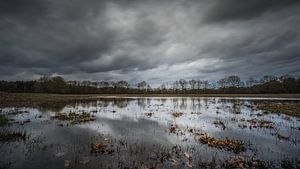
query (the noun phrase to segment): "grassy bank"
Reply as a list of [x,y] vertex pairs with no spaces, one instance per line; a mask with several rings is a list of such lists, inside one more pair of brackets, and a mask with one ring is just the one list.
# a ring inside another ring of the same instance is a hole
[[64,103],[80,100],[95,100],[97,99],[96,95],[68,95],[54,94],[34,93],[0,93],[0,107],[13,106],[18,107],[33,106],[37,106],[45,103],[50,104],[66,104]]
[[80,100],[82,101],[97,100],[97,97],[104,96],[130,97],[252,97],[275,98],[300,98],[300,94],[110,94],[56,94],[34,93],[0,93],[0,107],[11,106],[21,107],[24,106],[33,106],[45,103],[51,104],[52,103],[58,104],[59,103],[63,103]]
[[296,117],[300,118],[300,104],[298,103],[268,103],[263,103],[258,105],[258,108],[269,112],[276,113],[286,114],[287,115]]

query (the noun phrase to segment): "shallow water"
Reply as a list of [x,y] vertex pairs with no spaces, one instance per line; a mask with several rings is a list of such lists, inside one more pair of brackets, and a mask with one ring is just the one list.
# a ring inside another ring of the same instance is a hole
[[[0,127],[2,132],[12,131],[26,133],[26,140],[0,142],[0,168],[122,168],[136,166],[140,168],[188,168],[192,167],[199,168],[204,162],[208,165],[214,161],[219,168],[227,160],[238,156],[258,159],[273,167],[280,167],[281,161],[287,161],[293,165],[299,163],[300,149],[300,119],[284,115],[267,113],[254,107],[255,102],[300,102],[296,99],[236,98],[183,98],[179,97],[171,98],[129,98],[107,97],[95,101],[70,103],[66,105],[46,105],[34,108],[25,107],[19,109],[30,113],[11,114],[16,108],[5,108],[1,110],[1,114],[6,115],[11,121],[9,125]],[[207,133],[211,136],[222,139],[226,138],[238,140],[244,143],[246,150],[242,152],[238,152],[212,147],[200,142],[188,131],[192,129]],[[68,121],[62,121],[51,118],[58,112],[64,113],[75,112],[90,112],[97,120],[78,124],[72,124]],[[91,143],[100,143],[112,148],[113,153],[91,153]],[[252,119],[264,120],[272,122],[272,129],[253,125],[248,121]],[[171,133],[169,128],[171,124],[177,124],[179,132]],[[173,117],[172,112],[183,112],[181,117]],[[224,122],[224,127],[213,124],[217,120]],[[31,122],[19,124],[29,119]],[[152,113],[150,117],[144,113]],[[281,139],[280,135],[287,137]]]

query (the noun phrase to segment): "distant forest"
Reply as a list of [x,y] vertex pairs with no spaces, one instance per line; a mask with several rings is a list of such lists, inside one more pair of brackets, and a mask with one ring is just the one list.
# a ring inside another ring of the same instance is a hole
[[77,94],[154,94],[253,94],[276,93],[300,93],[300,79],[289,75],[284,75],[279,77],[268,75],[258,79],[253,78],[243,81],[237,76],[229,76],[214,82],[198,80],[187,80],[181,79],[174,82],[164,83],[156,88],[152,88],[147,82],[143,81],[131,86],[127,81],[110,82],[104,81],[99,82],[83,81],[65,81],[61,76],[49,77],[44,76],[37,80],[27,81],[0,81],[0,91],[7,92],[41,93]]

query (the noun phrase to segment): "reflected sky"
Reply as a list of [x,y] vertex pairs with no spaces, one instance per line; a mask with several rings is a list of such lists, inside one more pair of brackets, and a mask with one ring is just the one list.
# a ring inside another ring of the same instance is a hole
[[[103,167],[109,164],[116,167],[116,161],[129,165],[133,161],[149,159],[152,154],[150,152],[178,145],[183,149],[198,158],[210,160],[213,156],[223,160],[237,155],[248,156],[253,156],[265,161],[270,161],[274,163],[286,159],[296,160],[300,154],[300,139],[299,130],[300,122],[299,118],[276,114],[267,113],[254,107],[256,102],[300,102],[296,100],[265,99],[261,100],[251,98],[247,99],[219,98],[191,98],[187,97],[165,98],[100,98],[96,101],[80,102],[79,101],[62,105],[45,104],[35,108],[21,108],[29,112],[15,115],[9,114],[17,108],[3,108],[0,114],[5,114],[8,118],[13,120],[10,125],[1,127],[1,131],[17,131],[26,132],[27,137],[26,141],[16,142],[0,143],[1,153],[1,166],[12,168],[40,168],[47,164],[47,168],[54,168],[63,166],[66,159],[77,162],[85,156],[90,162],[86,165],[74,165],[73,168]],[[245,143],[247,150],[239,154],[210,147],[199,142],[187,131],[191,129],[197,129],[217,138],[227,138],[240,140]],[[59,112],[63,113],[78,112],[89,112],[95,116],[95,121],[74,125],[50,118]],[[95,156],[90,154],[90,146],[91,142],[107,142],[120,151],[112,156]],[[258,119],[272,122],[274,128],[249,128],[250,124],[247,120]],[[183,134],[174,134],[169,132],[170,124],[177,124]],[[222,121],[227,128],[223,129],[212,122],[218,120]],[[289,136],[288,140],[278,139],[278,133]],[[175,112],[183,112],[182,116],[176,118],[171,114]],[[30,119],[30,123],[20,125],[16,122],[24,121]],[[145,113],[153,113],[153,116],[146,116]],[[58,157],[59,152],[62,157]]]

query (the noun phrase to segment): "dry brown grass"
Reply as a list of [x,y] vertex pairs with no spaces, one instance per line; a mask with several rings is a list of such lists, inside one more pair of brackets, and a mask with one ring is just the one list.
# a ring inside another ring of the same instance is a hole
[[256,106],[260,109],[274,113],[280,113],[285,114],[291,116],[298,117],[299,119],[300,115],[300,102],[294,102],[290,103],[261,103]]

